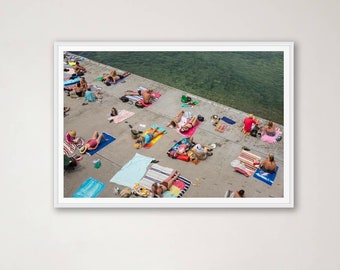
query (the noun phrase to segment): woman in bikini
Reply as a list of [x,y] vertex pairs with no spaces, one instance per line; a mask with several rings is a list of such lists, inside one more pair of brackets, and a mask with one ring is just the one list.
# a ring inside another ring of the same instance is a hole
[[154,183],[151,188],[152,193],[152,197],[163,197],[163,192],[164,192],[170,189],[170,188],[173,184],[178,178],[180,174],[177,170],[173,170],[169,176],[169,177],[164,180],[160,183]]
[[184,125],[180,127],[180,131],[182,132],[186,132],[188,131],[196,125],[197,121],[197,117],[195,116],[193,117]]
[[116,70],[112,70],[109,75],[105,76],[104,75],[102,81],[105,83],[111,83],[115,84],[117,80],[124,78],[131,74],[132,73],[126,72],[125,72],[121,74],[117,74],[117,71]]
[[168,123],[167,126],[168,127],[170,126],[174,128],[179,128],[178,124],[181,120],[182,117],[184,113],[184,111],[180,111],[177,115],[177,116],[174,117],[173,120]]

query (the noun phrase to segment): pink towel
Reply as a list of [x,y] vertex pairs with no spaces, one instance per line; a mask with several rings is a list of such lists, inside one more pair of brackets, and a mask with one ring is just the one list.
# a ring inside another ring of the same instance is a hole
[[190,137],[194,134],[200,123],[201,122],[197,121],[195,126],[190,129],[189,130],[185,132],[181,132],[179,127],[177,130],[181,135],[182,135],[186,137]]
[[275,136],[269,136],[265,134],[261,137],[261,140],[268,143],[273,144],[277,142],[277,140],[276,140],[281,134],[280,129],[278,128],[276,128],[276,132]]
[[136,113],[132,112],[122,109],[124,110],[119,111],[118,115],[114,116],[111,116],[107,119],[109,120],[113,120],[115,124],[116,123],[119,123],[127,119],[135,114]]

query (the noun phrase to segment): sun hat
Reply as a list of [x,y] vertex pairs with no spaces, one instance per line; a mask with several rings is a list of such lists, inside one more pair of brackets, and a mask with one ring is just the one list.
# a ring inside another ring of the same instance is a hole
[[76,137],[76,131],[72,130],[71,131],[70,129],[69,134],[71,137]]
[[85,145],[83,146],[79,149],[79,151],[82,155],[83,154],[87,151],[87,147]]
[[134,146],[136,149],[140,149],[141,148],[141,144],[137,142],[137,143],[134,144]]
[[202,144],[196,144],[196,147],[197,153],[201,153],[203,150],[203,149],[201,145]]

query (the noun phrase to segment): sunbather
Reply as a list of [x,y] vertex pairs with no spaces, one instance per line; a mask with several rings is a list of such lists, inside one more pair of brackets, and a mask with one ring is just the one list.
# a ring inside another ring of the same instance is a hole
[[152,184],[151,190],[152,192],[152,197],[156,197],[157,194],[158,196],[159,197],[163,197],[163,192],[164,192],[170,189],[170,188],[173,184],[178,178],[180,174],[177,170],[173,170],[169,176],[169,177],[164,180],[160,183],[156,183]]
[[272,121],[269,121],[267,125],[266,124],[263,130],[261,136],[265,135],[273,137],[276,135],[276,127],[273,123]]
[[260,168],[264,171],[269,173],[273,173],[276,172],[276,162],[274,160],[274,155],[268,154],[267,159],[262,162],[261,161]]
[[82,76],[87,72],[86,68],[80,65],[78,61],[77,61],[74,67],[74,70],[75,74],[79,75],[77,76]]
[[97,100],[100,101],[102,101],[102,97],[103,98],[101,90],[97,90],[93,92],[92,92],[90,88],[86,90],[85,93],[84,98],[85,96],[85,101],[93,102]]
[[84,89],[81,85],[79,81],[73,88],[74,89],[70,92],[68,93],[71,94],[75,94],[79,97],[83,97],[85,95],[86,89]]
[[154,132],[150,132],[144,135],[145,136],[140,136],[136,141],[134,145],[135,148],[138,149],[143,147],[147,144],[151,142],[154,138],[164,133],[164,131],[158,131],[158,128],[157,128],[152,131]]
[[89,150],[93,150],[97,148],[99,145],[102,139],[105,141],[107,140],[101,132],[99,135],[98,131],[95,131],[93,135],[79,150],[81,154],[85,154],[85,152]]
[[170,126],[174,128],[179,128],[178,124],[181,120],[182,117],[184,113],[184,111],[180,111],[177,115],[177,116],[174,117],[173,120],[168,123],[167,126],[168,127]]
[[197,121],[198,121],[196,116],[193,117],[184,125],[180,127],[180,131],[182,132],[186,132],[188,131],[196,125]]
[[111,83],[115,84],[117,80],[124,78],[131,74],[132,73],[126,72],[121,73],[123,74],[118,74],[116,70],[112,70],[109,75],[103,76],[102,82],[103,81],[105,83]]
[[253,128],[257,122],[257,120],[255,119],[253,114],[250,114],[244,119],[243,124],[244,124],[243,127],[242,132],[248,135],[250,135],[250,133]]
[[191,151],[193,151],[199,160],[205,160],[208,156],[212,156],[214,154],[212,153],[213,149],[211,147],[197,143],[191,149]]
[[155,99],[155,94],[154,96],[153,90],[149,89],[144,89],[146,90],[128,90],[125,92],[125,96],[142,96],[145,104],[151,104],[154,99]]
[[86,82],[85,77],[81,77],[80,84],[80,85],[85,91],[90,88],[91,88],[91,85],[88,85],[87,80]]

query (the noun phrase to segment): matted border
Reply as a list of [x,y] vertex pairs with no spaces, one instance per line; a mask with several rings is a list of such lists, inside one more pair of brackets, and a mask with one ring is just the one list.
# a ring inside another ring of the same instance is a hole
[[[294,42],[54,42],[54,61],[55,65],[54,74],[54,173],[54,207],[59,208],[293,208],[294,206]],[[63,129],[63,91],[59,91],[63,86],[63,51],[155,51],[161,51],[282,51],[284,55],[284,126],[285,133],[284,154],[284,193],[282,198],[228,198],[228,204],[225,198],[188,198],[172,199],[164,198],[160,199],[152,198],[137,200],[133,198],[96,198],[92,199],[74,198],[64,198],[63,193]]]

